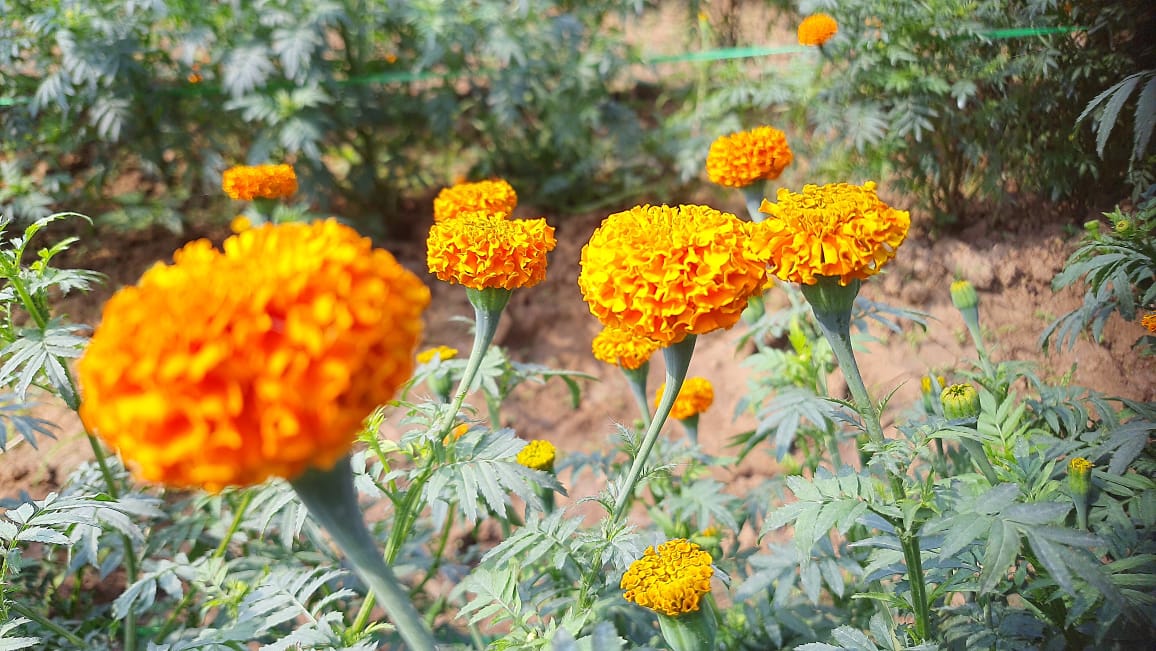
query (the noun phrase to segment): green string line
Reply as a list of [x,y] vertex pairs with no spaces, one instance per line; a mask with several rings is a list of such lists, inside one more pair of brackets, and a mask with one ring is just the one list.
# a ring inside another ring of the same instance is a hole
[[[669,55],[655,55],[643,57],[641,63],[645,65],[657,65],[677,63],[697,63],[781,55],[791,55],[803,53],[814,48],[798,45],[769,47],[759,46],[724,48],[703,51]],[[438,73],[410,71],[396,71],[357,76],[337,82],[341,85],[355,85],[407,83],[440,79],[445,80],[455,79],[465,74]],[[1029,27],[988,30],[979,34],[992,40],[1000,40],[1085,31],[1085,26],[1057,26],[1053,27]],[[191,86],[169,89],[169,92],[190,95],[202,95],[220,91],[217,87]],[[27,101],[27,98],[0,97],[0,108],[13,106],[18,102]],[[267,88],[294,88],[292,83],[268,84]]]

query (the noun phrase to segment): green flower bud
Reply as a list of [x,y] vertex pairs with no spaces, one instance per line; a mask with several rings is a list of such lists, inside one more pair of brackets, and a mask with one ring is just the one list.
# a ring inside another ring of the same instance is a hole
[[1071,495],[1077,513],[1077,526],[1082,530],[1087,530],[1087,520],[1091,489],[1091,471],[1095,464],[1082,457],[1075,457],[1070,460],[1068,466],[1068,482]]
[[978,415],[980,407],[978,392],[969,384],[954,384],[944,389],[940,395],[944,416],[949,420],[955,420],[973,418]]
[[1128,219],[1124,218],[1116,221],[1114,225],[1115,232],[1119,235],[1123,236],[1127,236],[1131,234],[1133,229],[1133,223]]
[[950,285],[950,293],[952,301],[956,308],[962,311],[976,308],[979,302],[977,293],[973,285],[968,280],[957,280]]
[[1099,220],[1092,220],[1085,222],[1084,227],[1085,232],[1094,239],[1099,237],[1101,225]]

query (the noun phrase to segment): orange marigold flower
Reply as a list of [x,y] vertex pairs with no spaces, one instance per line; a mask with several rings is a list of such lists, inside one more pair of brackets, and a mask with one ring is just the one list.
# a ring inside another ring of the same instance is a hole
[[434,200],[434,221],[440,222],[466,214],[482,212],[503,216],[509,216],[517,205],[517,196],[515,191],[506,180],[497,179],[471,183],[459,183],[441,190]]
[[84,400],[80,412],[83,422],[117,450],[140,478],[179,487],[202,487],[211,491],[258,483],[273,476],[291,479],[311,468],[327,469],[350,450],[364,418],[410,378],[422,329],[421,314],[431,298],[427,287],[383,249],[374,249],[370,240],[332,219],[323,222],[265,225],[228,238],[219,252],[206,240],[194,241],[175,253],[172,265],[157,264],[144,273],[137,285],[121,289],[106,303],[103,318],[78,366]]
[[659,342],[644,337],[640,337],[630,332],[617,328],[607,326],[592,340],[592,351],[596,359],[609,364],[617,365],[627,370],[636,370],[649,361],[654,352],[661,348]]
[[822,46],[838,32],[838,25],[834,18],[824,13],[816,13],[804,19],[797,29],[798,42],[805,46]]
[[605,325],[621,329],[666,345],[680,342],[690,334],[703,334],[735,325],[751,296],[761,290],[765,279],[765,264],[749,246],[748,223],[704,205],[660,206],[640,206],[608,216],[582,249],[579,286],[592,313]]
[[293,168],[286,164],[268,164],[255,166],[235,166],[225,170],[222,176],[222,188],[229,197],[236,200],[249,201],[255,199],[273,199],[288,198],[297,192],[298,186],[296,174]]
[[728,187],[743,188],[761,180],[772,180],[778,178],[782,172],[793,160],[793,154],[782,131],[768,126],[761,126],[751,130],[743,131],[720,137],[711,144],[705,167],[709,178],[714,183]]
[[1149,332],[1156,333],[1156,312],[1151,312],[1142,317],[1141,321],[1141,325],[1146,328]]
[[447,221],[434,223],[427,239],[427,262],[429,271],[441,280],[462,285],[474,289],[497,288],[512,289],[536,285],[545,278],[548,252],[556,247],[554,228],[546,223],[545,219],[523,220],[508,220],[498,215],[476,212]]
[[800,194],[780,188],[776,204],[763,200],[760,211],[771,216],[764,221],[751,224],[752,248],[767,260],[773,274],[782,280],[804,284],[815,284],[817,276],[837,277],[844,286],[853,279],[862,280],[877,273],[894,255],[906,236],[910,225],[909,212],[893,209],[877,197],[874,181],[861,186],[846,184],[806,185]]
[[[706,411],[713,403],[714,396],[713,387],[708,379],[700,377],[690,377],[685,379],[672,407],[670,417],[680,420],[685,420]],[[657,390],[655,398],[655,407],[661,400],[666,387],[664,382]]]
[[632,563],[622,578],[620,584],[625,599],[642,606],[672,617],[699,610],[701,597],[711,591],[710,581],[713,576],[712,557],[695,543],[684,539],[673,539],[656,547],[648,547],[642,557]]

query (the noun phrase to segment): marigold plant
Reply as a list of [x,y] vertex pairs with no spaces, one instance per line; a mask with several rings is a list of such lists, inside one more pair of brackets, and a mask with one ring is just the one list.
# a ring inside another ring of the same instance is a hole
[[546,277],[547,253],[556,247],[555,231],[544,219],[522,220],[509,220],[497,215],[476,212],[448,221],[435,223],[431,228],[427,241],[427,261],[429,271],[442,280],[474,289],[496,288],[511,289],[536,285]]
[[592,340],[592,351],[595,358],[608,364],[617,365],[626,370],[636,370],[649,361],[651,357],[661,346],[656,340],[637,336],[630,332],[615,327],[606,327]]
[[798,42],[802,45],[809,46],[821,46],[831,39],[838,31],[838,25],[834,18],[824,13],[816,13],[804,19],[800,24],[797,31]]
[[254,166],[235,166],[225,170],[222,175],[222,189],[232,199],[246,201],[257,199],[278,199],[290,197],[296,193],[298,188],[297,178],[293,167],[287,164],[267,164]]
[[517,206],[517,194],[511,185],[504,180],[498,179],[469,183],[459,183],[441,190],[434,200],[434,218],[436,223],[476,212],[483,212],[503,216],[509,216]]
[[793,154],[782,131],[769,126],[761,126],[751,130],[743,131],[720,137],[711,144],[706,161],[706,169],[709,179],[714,183],[733,188],[743,188],[761,180],[777,179],[793,159]]
[[608,216],[582,249],[579,286],[592,313],[606,326],[619,328],[666,345],[680,342],[691,334],[703,334],[736,324],[750,297],[762,288],[765,278],[765,265],[749,246],[747,223],[730,214],[706,206],[684,205],[675,207],[646,205]]
[[107,302],[102,321],[78,367],[84,400],[80,412],[85,425],[105,439],[143,480],[216,491],[226,486],[255,484],[273,476],[293,478],[310,468],[326,469],[348,452],[365,416],[390,399],[412,373],[415,349],[422,333],[421,314],[431,298],[428,289],[386,251],[373,248],[370,240],[333,220],[309,224],[266,225],[228,238],[220,251],[203,239],[176,251],[173,264],[152,266],[135,285],[120,290]]
[[860,186],[842,183],[822,185],[806,185],[800,193],[779,189],[775,203],[764,200],[760,210],[770,216],[764,221],[751,225],[752,246],[765,257],[774,275],[783,280],[809,285],[817,282],[817,276],[835,277],[844,285],[854,279],[862,280],[877,273],[892,258],[906,237],[910,224],[909,212],[892,208],[879,199],[874,181]]
[[516,461],[525,467],[546,472],[552,472],[556,457],[556,447],[547,440],[532,440],[516,455]]
[[656,547],[648,547],[642,557],[632,563],[622,578],[620,584],[625,599],[642,606],[672,617],[699,610],[701,597],[711,591],[710,581],[713,575],[712,557],[695,543],[682,539],[673,539]]
[[[688,377],[684,382],[676,398],[669,416],[679,420],[684,420],[704,412],[712,405],[714,397],[713,385],[704,377]],[[661,401],[666,387],[665,383],[658,388],[655,398],[655,406]]]

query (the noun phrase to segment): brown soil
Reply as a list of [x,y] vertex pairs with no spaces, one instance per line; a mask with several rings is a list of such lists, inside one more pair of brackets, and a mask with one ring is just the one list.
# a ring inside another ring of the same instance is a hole
[[[931,371],[949,375],[951,370],[967,368],[972,355],[963,322],[951,304],[947,287],[957,274],[972,280],[980,292],[982,322],[996,359],[1036,361],[1042,378],[1057,381],[1071,371],[1072,382],[1111,395],[1146,401],[1156,400],[1156,359],[1139,357],[1130,346],[1143,333],[1140,325],[1113,318],[1100,345],[1083,336],[1073,349],[1041,353],[1037,337],[1053,319],[1080,304],[1082,289],[1072,288],[1054,295],[1049,285],[1074,245],[1059,222],[1033,224],[1013,233],[979,223],[955,235],[932,238],[916,227],[884,275],[865,284],[864,295],[875,300],[926,312],[932,317],[927,331],[914,327],[873,344],[859,357],[866,381],[876,397],[899,385],[888,416],[893,418],[918,399],[919,376]],[[547,280],[539,286],[516,292],[502,320],[497,340],[517,360],[591,373],[601,380],[584,383],[583,405],[571,411],[562,381],[519,386],[503,410],[503,420],[525,438],[548,438],[564,452],[604,450],[617,422],[632,422],[636,411],[621,373],[594,360],[589,343],[600,328],[585,306],[576,285],[580,249],[606,213],[556,220],[559,246],[552,256]],[[228,234],[222,226],[200,228],[181,237],[160,229],[136,233],[86,232],[66,262],[107,273],[108,282],[89,294],[64,297],[58,308],[74,321],[96,323],[101,305],[116,287],[132,282],[155,260],[167,260],[185,239],[203,236],[218,241]],[[93,454],[73,415],[46,397],[37,412],[61,425],[57,440],[42,439],[38,449],[21,443],[0,456],[0,497],[12,497],[24,490],[36,498],[60,486],[72,469]],[[745,392],[747,377],[738,348],[744,326],[700,337],[689,374],[708,377],[716,388],[716,403],[700,421],[701,442],[708,453],[726,454],[726,440],[754,424],[751,415],[734,416],[737,400]],[[450,318],[473,316],[462,288],[442,283],[424,273],[424,241],[388,243],[401,262],[426,278],[434,297],[426,319],[428,345],[447,344],[467,351],[471,340],[467,326]],[[775,465],[769,456],[753,453],[733,479],[774,472]],[[652,365],[651,392],[662,382],[661,358]],[[743,205],[714,201],[719,208],[742,212]],[[571,487],[572,496],[591,495],[593,487]]]

